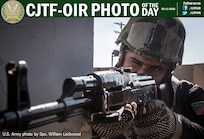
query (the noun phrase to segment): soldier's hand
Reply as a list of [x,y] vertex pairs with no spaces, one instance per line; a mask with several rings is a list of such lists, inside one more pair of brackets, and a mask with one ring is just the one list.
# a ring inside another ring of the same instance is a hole
[[[143,114],[139,118],[135,118],[133,122],[134,129],[136,134],[137,134],[138,138],[149,139],[149,138],[154,139],[174,138],[176,135],[176,138],[179,138],[182,132],[182,126],[177,117],[179,116],[179,115],[170,110],[166,104],[161,100],[152,100],[148,102],[144,110],[143,109]],[[180,134],[180,135],[178,134],[179,132]]]
[[91,123],[91,126],[92,128],[99,136],[107,138],[111,138],[116,137],[122,134],[128,127],[132,126],[132,123],[135,116],[134,111],[132,108],[133,107],[129,104],[127,104],[123,112],[122,113],[121,118],[120,120],[116,122],[106,123]]

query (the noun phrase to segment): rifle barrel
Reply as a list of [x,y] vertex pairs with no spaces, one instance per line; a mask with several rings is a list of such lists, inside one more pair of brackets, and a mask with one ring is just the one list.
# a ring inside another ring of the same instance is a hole
[[[14,111],[2,112],[0,115],[0,130],[6,129],[11,127],[15,129],[21,130],[34,128],[39,126],[65,119],[66,118],[71,117],[74,115],[80,114],[84,112],[85,111],[81,111],[75,112],[74,110],[78,108],[81,108],[81,106],[86,106],[91,104],[92,103],[91,99],[87,98],[83,98],[79,99],[76,100],[71,97],[68,98],[60,101],[61,102],[56,101],[38,105],[30,107],[29,109],[26,109]],[[51,119],[45,120],[39,122],[39,121],[29,124],[30,122],[38,119],[43,118],[50,116],[54,116],[53,115],[57,117]]]

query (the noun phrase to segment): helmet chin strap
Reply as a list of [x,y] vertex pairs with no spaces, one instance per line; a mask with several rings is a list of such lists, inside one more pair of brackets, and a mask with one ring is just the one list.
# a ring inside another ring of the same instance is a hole
[[164,77],[162,81],[158,87],[158,99],[161,99],[162,100],[164,96],[163,97],[164,93],[163,95],[164,89],[165,91],[168,87],[168,91],[164,92],[167,93],[168,93],[169,99],[169,104],[167,104],[171,109],[173,106],[174,97],[174,93],[171,82],[172,74],[172,68],[169,68],[169,69]]

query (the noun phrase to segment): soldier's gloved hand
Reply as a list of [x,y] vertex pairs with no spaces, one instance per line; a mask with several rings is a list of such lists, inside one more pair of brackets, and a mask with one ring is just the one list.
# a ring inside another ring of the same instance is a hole
[[101,137],[110,138],[116,137],[122,134],[124,130],[131,126],[135,115],[134,112],[135,111],[132,111],[131,107],[128,103],[122,113],[121,118],[120,120],[116,122],[106,123],[92,123],[91,126],[94,131]]
[[177,114],[170,110],[166,104],[161,100],[152,100],[147,103],[146,109],[143,110],[143,114],[144,113],[140,118],[135,118],[133,122],[135,133],[137,134],[138,138],[149,139],[149,138],[154,139],[161,139],[172,138],[179,139],[182,133],[182,124],[179,119],[180,115]]

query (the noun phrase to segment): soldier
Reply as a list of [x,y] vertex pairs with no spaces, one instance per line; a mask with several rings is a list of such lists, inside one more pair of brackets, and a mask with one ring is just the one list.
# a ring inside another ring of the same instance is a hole
[[139,118],[135,118],[135,112],[137,108],[137,104],[134,102],[126,105],[126,108],[122,115],[122,119],[118,123],[95,124],[92,125],[93,130],[102,137],[113,138],[153,138],[157,139],[170,138],[175,138],[190,139],[194,138],[199,139],[204,138],[204,90],[197,85],[186,81],[180,81],[175,77],[172,74],[177,65],[181,65],[184,48],[185,34],[185,29],[181,21],[176,18],[131,18],[116,40],[116,43],[121,45],[119,62],[115,65],[118,67],[131,67],[133,73],[145,73],[151,75],[156,82],[158,89],[158,94],[157,99],[151,100],[143,110],[143,115]]

